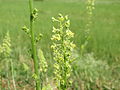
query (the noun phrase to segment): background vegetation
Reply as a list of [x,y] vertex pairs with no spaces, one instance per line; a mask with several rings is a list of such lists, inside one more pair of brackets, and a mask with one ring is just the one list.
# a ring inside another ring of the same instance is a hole
[[[51,38],[52,32],[52,27],[51,16],[55,16],[59,13],[63,13],[64,15],[68,14],[71,21],[71,30],[75,33],[75,37],[74,41],[77,47],[75,50],[74,55],[77,59],[75,63],[74,61],[73,68],[74,68],[73,73],[74,79],[73,77],[73,82],[74,82],[72,86],[73,90],[83,90],[79,87],[82,87],[86,89],[84,90],[91,90],[88,88],[92,88],[92,90],[96,89],[100,90],[101,87],[104,90],[119,90],[120,88],[120,83],[119,85],[120,79],[120,28],[120,1],[118,0],[96,0],[94,13],[92,18],[93,21],[91,33],[91,38],[89,41],[89,43],[86,48],[85,55],[81,57],[80,54],[80,47],[81,45],[84,41],[84,33],[86,22],[87,24],[86,5],[85,0],[44,0],[43,2],[37,1],[34,2],[34,7],[35,7],[39,10],[39,14],[38,18],[35,23],[35,27],[36,33],[40,32],[43,34],[43,38],[40,42],[41,44],[37,47],[41,47],[47,60],[49,69],[47,73],[47,78],[45,83],[46,85],[50,84],[49,88],[51,85],[54,89],[54,81],[51,82],[52,78],[53,68],[53,61],[50,47],[51,43],[50,36]],[[25,25],[23,24],[29,25],[29,13],[28,0],[0,0],[0,43],[2,43],[2,41],[7,31],[9,31],[11,39],[12,51],[12,58],[14,61],[15,78],[17,83],[17,87],[22,88],[26,88],[27,90],[28,86],[31,86],[31,90],[33,90],[34,85],[32,85],[32,74],[31,70],[33,67],[33,62],[29,59],[28,49],[30,46],[29,38],[21,31],[21,27]],[[28,76],[29,74],[29,80],[26,80],[26,77],[24,77],[26,74],[23,67],[23,63],[26,63],[31,69],[29,69]],[[5,81],[6,83],[6,77],[4,83],[6,86]],[[3,74],[4,76],[4,72],[2,72]],[[47,89],[45,90],[49,90],[51,89]]]

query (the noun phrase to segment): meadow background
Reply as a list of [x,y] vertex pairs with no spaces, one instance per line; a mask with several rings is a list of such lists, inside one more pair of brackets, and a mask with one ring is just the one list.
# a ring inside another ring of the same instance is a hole
[[[87,54],[92,54],[94,57],[95,61],[100,61],[101,65],[105,63],[109,66],[109,70],[110,70],[107,74],[106,78],[110,76],[110,81],[107,82],[110,83],[115,83],[114,88],[116,89],[102,89],[105,90],[120,90],[120,37],[120,1],[118,0],[96,0],[95,5],[95,11],[94,9],[92,20],[93,20],[92,27],[90,34],[91,34],[91,39],[90,39],[85,52]],[[84,41],[84,33],[86,22],[87,24],[86,5],[85,0],[45,0],[43,1],[34,1],[34,7],[36,7],[39,11],[38,19],[36,21],[34,26],[36,34],[37,33],[39,32],[43,34],[43,36],[38,47],[41,47],[43,51],[49,65],[49,69],[47,73],[49,79],[52,75],[53,70],[52,66],[54,61],[53,61],[50,47],[51,43],[52,28],[53,24],[51,18],[51,17],[56,16],[60,13],[64,15],[68,14],[71,21],[71,29],[75,34],[75,36],[74,41],[77,47],[75,53],[78,57],[76,62],[74,63],[79,64],[78,67],[80,68],[81,63],[85,63],[81,62],[80,55],[80,47]],[[30,46],[30,41],[26,34],[20,29],[25,25],[23,24],[29,25],[29,11],[28,0],[0,0],[0,43],[2,43],[2,41],[7,31],[9,31],[11,39],[12,49],[12,57],[15,62],[15,67],[17,79],[16,80],[20,81],[21,77],[23,78],[24,73],[22,72],[21,67],[21,63],[26,63],[31,66],[29,62],[30,60],[28,53],[28,49]],[[79,82],[78,80],[77,86],[73,85],[74,87],[78,88],[79,86]],[[79,79],[74,79],[75,81],[80,79],[82,77],[78,76]],[[106,86],[111,87],[111,84]],[[104,68],[100,70],[104,71]],[[78,89],[72,89],[75,90],[80,90]],[[98,90],[96,89],[91,89],[94,90]],[[75,69],[78,70],[79,73],[79,69],[78,69]],[[108,73],[110,72],[111,74]]]

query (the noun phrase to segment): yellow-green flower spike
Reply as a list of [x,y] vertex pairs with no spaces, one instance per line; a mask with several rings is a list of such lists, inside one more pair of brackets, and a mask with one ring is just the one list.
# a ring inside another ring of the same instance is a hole
[[69,20],[67,15],[65,16],[64,16],[61,14],[59,14],[57,18],[52,17],[54,18],[52,18],[53,21],[58,23],[57,26],[57,28],[53,26],[53,31],[52,29],[53,34],[51,40],[53,41],[53,45],[52,43],[51,47],[53,51],[53,57],[54,55],[53,59],[55,60],[54,69],[55,67],[54,72],[55,76],[56,84],[58,88],[58,90],[68,90],[66,89],[70,86],[69,85],[68,83],[72,82],[69,80],[71,73],[72,70],[71,65],[72,60],[73,62],[72,54],[71,56],[72,52],[70,52],[74,49],[75,45],[73,42],[72,40],[71,42],[71,38],[74,38],[74,33],[69,29],[70,25],[70,20]]

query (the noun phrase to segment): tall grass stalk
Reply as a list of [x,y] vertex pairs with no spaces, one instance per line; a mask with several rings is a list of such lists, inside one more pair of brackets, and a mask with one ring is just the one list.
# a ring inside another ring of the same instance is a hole
[[10,85],[10,81],[9,74],[10,76],[9,69],[9,61],[6,61],[6,67],[7,71],[6,69],[7,73],[6,71],[7,81],[7,87],[8,85],[7,89],[10,90],[11,90]]
[[33,10],[33,0],[29,0],[30,16],[30,31],[31,41],[32,49],[32,53],[34,64],[34,70],[35,74],[37,77],[36,82],[35,80],[36,86],[36,90],[40,90],[40,80],[39,67],[39,63],[37,57],[36,43],[35,40],[33,28],[33,23],[35,18],[36,12],[36,10]]
[[1,70],[0,73],[0,89],[2,90],[2,79]]
[[12,59],[10,61],[11,69],[12,79],[14,90],[18,90],[16,88],[16,85],[14,73],[14,67]]
[[[0,69],[0,88],[2,90],[2,69]],[[2,46],[0,44],[0,55],[1,57],[1,54],[3,50],[2,51]],[[0,57],[0,68],[2,67],[1,64],[2,62]]]
[[39,34],[36,38],[35,36],[34,29],[33,28],[35,19],[37,18],[38,12],[37,14],[38,10],[36,9],[37,8],[33,9],[33,0],[29,0],[29,4],[30,14],[30,25],[29,29],[25,26],[22,28],[29,36],[31,40],[31,56],[33,60],[34,64],[34,71],[33,78],[35,79],[36,89],[37,90],[42,90],[42,85],[41,87],[42,83],[41,85],[42,81],[40,80],[41,78],[41,74],[40,69],[41,67],[39,63],[42,61],[39,61],[38,57],[37,53],[38,55],[37,50],[37,45],[38,41],[40,41],[42,34]]

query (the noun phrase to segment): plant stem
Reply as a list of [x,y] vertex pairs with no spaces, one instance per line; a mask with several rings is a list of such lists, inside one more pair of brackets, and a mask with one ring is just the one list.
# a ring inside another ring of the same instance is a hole
[[11,68],[12,78],[14,89],[15,90],[17,90],[16,87],[15,79],[14,74],[14,68],[12,60],[10,60]]
[[1,82],[0,85],[0,89],[2,90],[2,73],[1,75],[2,71],[1,69],[0,71],[0,78]]
[[10,61],[6,62],[6,67],[7,71],[6,69],[7,73],[6,71],[7,81],[7,87],[8,85],[7,89],[10,90],[10,85],[9,72],[9,62]]
[[34,71],[37,77],[36,84],[36,90],[40,90],[40,85],[39,72],[39,65],[37,57],[36,43],[35,41],[33,29],[33,20],[32,16],[33,6],[33,1],[31,0],[29,0],[30,16],[30,29],[31,39],[32,49],[32,53],[34,64]]

